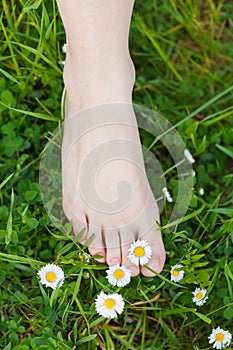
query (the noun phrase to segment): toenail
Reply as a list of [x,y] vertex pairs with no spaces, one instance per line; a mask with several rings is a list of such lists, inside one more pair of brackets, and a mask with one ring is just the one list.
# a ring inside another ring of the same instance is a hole
[[157,257],[153,257],[150,261],[150,267],[156,271],[156,270],[160,268],[160,258],[156,256]]
[[131,272],[133,274],[137,274],[138,272],[138,268],[135,266],[131,266],[127,267]]
[[119,259],[117,258],[113,258],[111,259],[110,260],[110,265],[113,265],[111,266],[119,264]]

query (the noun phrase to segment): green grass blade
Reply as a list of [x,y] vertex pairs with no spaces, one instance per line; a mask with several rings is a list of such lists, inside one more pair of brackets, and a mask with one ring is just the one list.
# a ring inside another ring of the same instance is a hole
[[6,71],[0,68],[0,72],[6,77],[12,81],[18,84],[20,84],[18,80],[12,75]]
[[8,218],[6,231],[5,244],[8,245],[10,243],[13,230],[12,229],[12,214],[14,202],[14,192],[12,188],[11,196],[11,200],[9,216]]
[[142,31],[147,37],[149,39],[153,46],[161,57],[170,70],[171,70],[178,80],[181,81],[183,80],[182,76],[180,75],[172,63],[169,59],[167,55],[160,45],[158,41],[154,38],[152,33],[146,25],[144,21],[138,16],[137,15],[138,23]]
[[233,151],[230,150],[223,146],[216,144],[216,147],[221,151],[228,156],[233,159]]
[[15,108],[12,107],[7,105],[0,101],[0,105],[3,105],[5,107],[9,108],[9,109],[22,114],[34,117],[36,118],[45,120],[50,121],[59,121],[59,118],[57,118],[53,116],[39,113],[35,112],[32,112]]
[[4,180],[2,182],[0,185],[0,189],[4,187],[7,182],[14,176],[14,173],[13,173],[10,175]]

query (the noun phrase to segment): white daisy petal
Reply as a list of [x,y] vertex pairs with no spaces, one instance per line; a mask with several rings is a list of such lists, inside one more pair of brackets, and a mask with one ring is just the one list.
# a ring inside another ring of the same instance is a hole
[[147,241],[145,240],[140,240],[138,239],[137,241],[133,243],[129,249],[128,259],[136,265],[138,266],[139,264],[142,266],[148,263],[152,255],[152,250]]
[[65,53],[67,53],[67,44],[65,44],[67,43],[63,44],[62,48],[62,52]]
[[106,271],[107,275],[108,282],[114,286],[123,287],[130,283],[131,273],[132,272],[123,266],[119,266],[119,264],[116,265],[111,267]]
[[212,330],[212,332],[208,338],[210,344],[213,344],[213,348],[220,349],[221,349],[226,346],[229,346],[231,342],[232,336],[230,332],[222,329],[218,326],[217,328]]
[[184,155],[188,162],[192,164],[193,162],[194,164],[195,160],[192,155],[189,151],[190,150],[186,149],[184,151]]
[[163,193],[166,198],[167,201],[169,202],[173,202],[173,200],[167,188],[165,186],[162,190]]
[[171,281],[178,282],[183,279],[185,271],[183,270],[177,270],[183,267],[183,265],[179,264],[172,266],[170,271],[171,275]]
[[203,196],[204,194],[204,189],[202,188],[200,188],[198,192],[199,194],[199,195]]
[[124,308],[124,303],[123,299],[121,295],[117,293],[108,295],[103,292],[101,292],[97,297],[95,300],[95,305],[97,313],[102,316],[106,318],[113,318],[117,317],[117,314],[121,314],[123,312]]
[[50,288],[55,289],[59,286],[60,287],[64,282],[64,273],[62,269],[56,265],[54,264],[47,264],[38,271],[38,275],[40,278],[40,283],[46,285],[46,287],[52,287]]
[[197,306],[201,306],[207,301],[208,297],[209,296],[206,296],[207,291],[204,289],[196,288],[194,292],[192,292],[194,296],[193,298],[193,302],[195,302]]

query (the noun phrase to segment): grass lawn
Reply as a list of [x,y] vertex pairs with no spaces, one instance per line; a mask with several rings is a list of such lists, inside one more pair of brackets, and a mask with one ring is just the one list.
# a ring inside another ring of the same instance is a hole
[[[161,274],[153,278],[146,278],[140,275],[132,279],[129,285],[124,288],[111,286],[106,279],[107,264],[97,264],[92,257],[89,262],[83,254],[88,252],[87,248],[79,245],[73,236],[69,234],[71,227],[66,226],[67,233],[60,232],[51,222],[42,203],[39,182],[39,170],[42,151],[50,135],[61,124],[63,87],[62,78],[62,62],[65,58],[62,48],[65,41],[64,29],[54,0],[2,0],[0,24],[1,28],[0,63],[0,107],[1,129],[0,158],[1,175],[0,186],[0,305],[1,309],[0,332],[0,349],[13,350],[129,349],[193,349],[197,350],[212,349],[208,337],[217,326],[233,334],[233,297],[233,136],[233,2],[228,0],[192,0],[144,1],[136,0],[131,29],[130,46],[137,73],[133,97],[134,102],[159,112],[176,127],[185,144],[195,159],[193,166],[195,173],[191,202],[182,222],[173,226],[172,231],[166,229],[177,194],[177,170],[173,167],[172,159],[162,143],[155,141],[153,136],[141,130],[142,143],[153,152],[164,170],[172,168],[166,175],[167,186],[174,200],[171,204],[167,202],[161,215],[162,229],[167,255],[165,267]],[[125,303],[124,312],[113,320],[105,319],[96,313],[94,301],[101,291],[121,294]],[[64,285],[54,290],[40,284],[37,275],[38,270],[48,263],[54,263],[63,269],[65,276]],[[199,307],[193,301],[193,292],[198,287],[206,290],[208,298],[205,304]],[[181,264],[185,273],[183,278],[177,283],[171,281],[170,269],[177,264]]]

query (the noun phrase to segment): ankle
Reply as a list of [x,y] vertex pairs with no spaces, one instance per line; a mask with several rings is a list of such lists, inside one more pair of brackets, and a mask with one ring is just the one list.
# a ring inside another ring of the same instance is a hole
[[67,101],[72,110],[68,112],[70,115],[83,109],[106,103],[117,102],[126,102],[131,103],[132,99],[132,91],[135,80],[135,71],[133,62],[129,54],[117,54],[113,55],[104,53],[92,56],[89,52],[84,58],[85,52],[81,52],[75,56],[72,52],[68,51],[64,71],[64,81],[67,92]]

